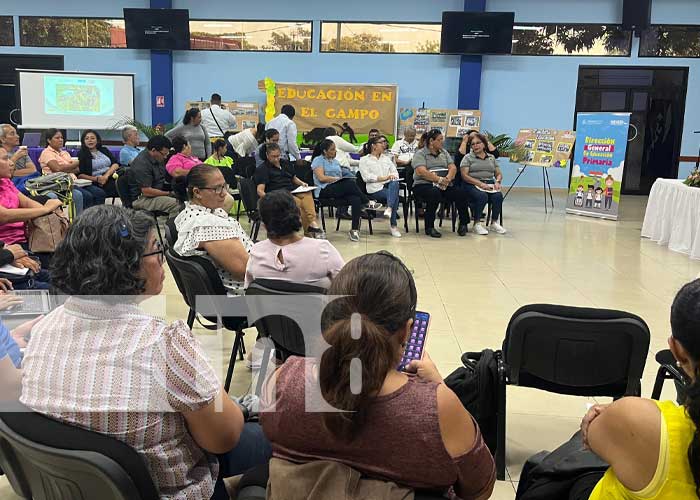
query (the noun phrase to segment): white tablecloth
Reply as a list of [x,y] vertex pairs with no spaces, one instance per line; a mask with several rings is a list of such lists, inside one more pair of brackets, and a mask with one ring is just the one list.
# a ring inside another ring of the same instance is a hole
[[695,259],[700,259],[700,188],[685,186],[682,180],[666,179],[657,179],[652,187],[649,197],[641,233],[642,237],[648,238],[662,245],[668,245],[669,249],[686,254]]

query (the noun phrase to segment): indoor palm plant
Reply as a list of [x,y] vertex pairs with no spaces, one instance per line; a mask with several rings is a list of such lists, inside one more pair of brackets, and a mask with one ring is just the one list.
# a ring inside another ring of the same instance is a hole
[[149,139],[156,135],[161,135],[176,126],[173,123],[150,125],[135,119],[126,118],[116,123],[113,127],[113,129],[120,129],[127,125],[135,127],[138,131]]

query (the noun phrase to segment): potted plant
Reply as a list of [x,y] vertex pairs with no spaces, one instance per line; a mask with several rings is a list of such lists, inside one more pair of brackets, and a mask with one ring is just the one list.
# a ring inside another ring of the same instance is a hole
[[138,131],[149,139],[157,135],[162,135],[169,130],[175,127],[175,124],[171,123],[165,124],[157,124],[154,126],[141,122],[135,119],[126,118],[114,124],[113,129],[120,129],[127,125],[135,127]]

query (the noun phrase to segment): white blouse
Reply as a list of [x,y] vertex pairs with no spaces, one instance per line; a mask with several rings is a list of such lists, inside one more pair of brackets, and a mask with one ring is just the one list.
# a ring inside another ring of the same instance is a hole
[[253,247],[253,243],[236,219],[231,218],[221,207],[214,210],[196,204],[186,203],[185,208],[176,218],[174,222],[178,233],[178,239],[174,246],[175,252],[182,256],[202,256],[208,258],[214,265],[225,287],[232,293],[236,295],[244,295],[244,283],[235,279],[232,274],[220,266],[203,250],[198,248],[202,242],[238,239],[249,254]]

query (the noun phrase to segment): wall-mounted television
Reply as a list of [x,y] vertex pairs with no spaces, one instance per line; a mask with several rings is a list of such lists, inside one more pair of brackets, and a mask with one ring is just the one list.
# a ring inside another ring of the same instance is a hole
[[445,11],[442,16],[441,53],[448,54],[476,55],[485,54],[511,54],[514,20],[515,14],[511,12],[483,12]]
[[189,12],[187,9],[140,9],[124,8],[124,14],[127,48],[140,49],[169,50],[190,50]]

